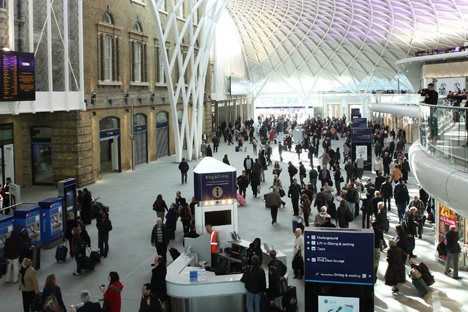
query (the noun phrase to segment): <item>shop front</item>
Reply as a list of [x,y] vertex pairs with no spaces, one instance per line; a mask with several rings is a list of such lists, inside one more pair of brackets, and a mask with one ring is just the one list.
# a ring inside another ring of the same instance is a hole
[[[440,203],[438,205],[438,212],[437,221],[436,227],[437,239],[436,243],[438,244],[445,241],[445,234],[449,231],[451,226],[456,226],[460,238],[459,243],[461,247],[462,251],[460,254],[459,265],[459,269],[464,270],[468,270],[468,247],[467,243],[468,233],[468,219],[461,216],[456,213],[448,207]],[[439,260],[445,261],[447,256],[438,255]]]

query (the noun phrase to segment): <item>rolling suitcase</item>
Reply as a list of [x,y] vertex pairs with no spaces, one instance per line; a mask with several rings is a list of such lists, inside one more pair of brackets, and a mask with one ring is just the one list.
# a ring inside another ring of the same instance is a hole
[[82,256],[81,259],[82,268],[86,270],[90,270],[93,271],[95,267],[95,262],[90,258],[86,256]]
[[422,278],[412,278],[412,283],[414,286],[418,291],[420,296],[423,297],[427,294],[428,294],[429,290],[430,290],[428,285],[426,284]]
[[236,146],[235,149],[236,152],[239,152],[239,146]]
[[95,251],[93,251],[89,248],[88,247],[90,254],[89,258],[96,264],[96,263],[100,263],[101,261],[101,256],[99,252]]
[[427,266],[422,261],[421,263],[417,265],[415,264],[409,259],[409,264],[410,262],[411,267],[417,270],[421,273],[421,277],[428,286],[433,285],[435,282],[434,276],[431,273]]
[[284,294],[282,300],[283,310],[286,312],[295,312],[298,310],[297,303],[297,296],[296,287],[292,286],[288,286],[288,290],[286,294]]
[[64,245],[59,245],[56,250],[55,257],[56,261],[58,262],[63,261],[61,262],[65,262],[67,257],[68,252],[68,248]]
[[36,271],[40,269],[40,265],[41,259],[40,261],[41,256],[41,252],[39,247],[32,246],[30,250],[31,258],[32,262],[32,266]]
[[417,269],[413,268],[408,272],[408,275],[411,279],[414,286],[417,290],[420,296],[423,297],[427,294],[430,290],[429,286],[426,284],[422,277],[422,275]]

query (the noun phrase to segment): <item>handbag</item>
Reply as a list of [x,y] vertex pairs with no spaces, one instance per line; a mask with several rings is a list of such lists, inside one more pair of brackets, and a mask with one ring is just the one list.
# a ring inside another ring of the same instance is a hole
[[285,195],[285,191],[283,189],[279,189],[279,191],[280,197],[284,197]]

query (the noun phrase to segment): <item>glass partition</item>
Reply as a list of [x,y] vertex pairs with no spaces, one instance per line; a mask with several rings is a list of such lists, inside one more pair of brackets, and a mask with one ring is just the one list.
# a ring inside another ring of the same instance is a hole
[[420,106],[420,140],[422,148],[427,154],[441,162],[463,172],[467,172],[468,139],[467,134],[468,126],[466,122],[468,114],[468,107],[437,105],[430,105],[421,103]]

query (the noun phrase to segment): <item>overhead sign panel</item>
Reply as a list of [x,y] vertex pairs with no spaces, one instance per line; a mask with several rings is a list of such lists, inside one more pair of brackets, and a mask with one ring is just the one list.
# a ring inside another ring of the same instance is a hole
[[336,283],[345,284],[373,285],[374,281],[373,262],[374,245],[373,230],[340,230],[318,229],[305,232],[305,272],[306,282]]
[[352,143],[371,143],[372,141],[372,128],[353,128],[352,130],[351,139]]

